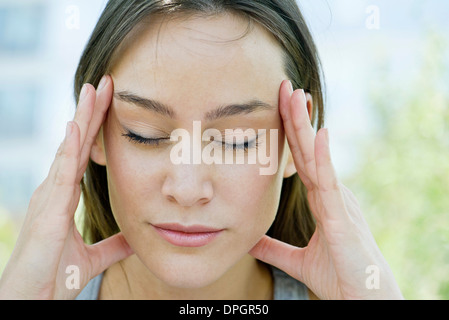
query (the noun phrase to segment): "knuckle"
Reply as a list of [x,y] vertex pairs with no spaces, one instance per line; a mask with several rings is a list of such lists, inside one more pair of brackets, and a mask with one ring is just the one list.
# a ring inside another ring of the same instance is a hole
[[323,192],[331,192],[340,191],[341,185],[337,178],[331,178],[331,179],[325,183],[319,185],[320,189]]
[[34,191],[31,196],[30,201],[30,203],[35,203],[39,201],[45,193],[47,189],[48,181],[49,178],[47,177]]
[[58,158],[62,156],[64,152],[64,150],[65,142],[62,142],[57,150],[55,157]]
[[54,184],[57,186],[63,186],[68,185],[67,180],[65,173],[61,170],[58,170],[55,175]]
[[40,185],[33,193],[31,196],[30,203],[30,205],[32,205],[38,202],[38,201],[41,197],[42,193],[42,189]]

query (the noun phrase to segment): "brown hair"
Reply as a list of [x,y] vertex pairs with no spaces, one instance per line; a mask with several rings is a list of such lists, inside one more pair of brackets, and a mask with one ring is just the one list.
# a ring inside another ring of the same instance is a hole
[[[127,36],[137,29],[145,19],[150,19],[155,14],[162,14],[165,18],[179,14],[196,14],[211,15],[228,12],[246,16],[250,21],[255,21],[267,29],[278,41],[284,50],[284,68],[295,89],[302,88],[312,95],[314,103],[312,122],[317,130],[323,126],[324,118],[324,105],[322,76],[318,54],[310,32],[295,0],[109,0],[81,57],[75,76],[75,100],[78,101],[81,88],[84,83],[90,83],[96,87],[103,75],[108,73],[113,65],[115,55]],[[306,190],[297,173],[289,178],[285,178],[283,182],[280,201],[276,218],[267,234],[273,237],[296,246],[306,246],[315,229],[315,222],[308,206]],[[110,205],[107,184],[106,168],[90,160],[84,177],[81,183],[84,204],[83,235],[86,242],[91,243],[97,242],[119,232],[119,228],[113,216]]]

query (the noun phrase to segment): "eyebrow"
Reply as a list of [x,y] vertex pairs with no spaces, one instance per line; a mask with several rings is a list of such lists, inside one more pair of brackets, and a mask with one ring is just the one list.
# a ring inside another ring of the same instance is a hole
[[[251,113],[259,111],[270,110],[276,109],[273,105],[256,99],[250,101],[242,104],[233,104],[221,106],[211,111],[209,111],[205,114],[205,118],[208,122],[222,118]],[[130,103],[138,107],[155,112],[167,117],[176,118],[176,113],[173,108],[163,103],[156,100],[142,97],[127,91],[114,92],[114,97],[124,102]]]

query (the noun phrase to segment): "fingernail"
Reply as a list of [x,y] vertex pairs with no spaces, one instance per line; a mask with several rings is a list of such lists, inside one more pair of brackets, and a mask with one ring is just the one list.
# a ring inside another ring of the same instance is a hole
[[83,101],[86,97],[88,92],[88,89],[86,84],[84,84],[81,90],[79,98],[79,102]]
[[105,86],[107,82],[107,77],[105,76],[103,76],[98,86],[97,91],[101,91]]
[[69,121],[66,126],[66,138],[70,137],[73,131],[73,125],[72,121]]
[[294,91],[293,86],[291,81],[290,80],[288,81],[289,85],[289,91],[290,95],[292,95]]

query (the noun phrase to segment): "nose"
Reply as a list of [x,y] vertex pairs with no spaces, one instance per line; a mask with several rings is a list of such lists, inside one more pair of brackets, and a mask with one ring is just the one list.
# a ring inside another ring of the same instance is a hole
[[169,201],[184,207],[191,207],[197,205],[202,205],[210,202],[214,195],[212,181],[209,179],[208,174],[207,165],[189,164],[181,164],[177,165],[173,165],[170,171],[165,178],[162,188],[162,194]]

